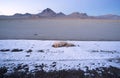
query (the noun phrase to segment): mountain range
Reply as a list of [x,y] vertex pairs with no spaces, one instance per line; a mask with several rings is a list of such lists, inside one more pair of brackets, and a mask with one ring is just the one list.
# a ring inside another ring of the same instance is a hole
[[120,19],[120,16],[118,15],[109,14],[105,15],[95,16],[88,16],[87,13],[84,13],[74,12],[68,15],[65,14],[61,12],[57,13],[52,10],[53,9],[47,8],[45,9],[41,12],[36,14],[24,13],[26,14],[17,13],[13,15],[9,16],[1,15],[0,18],[75,18],[88,19]]

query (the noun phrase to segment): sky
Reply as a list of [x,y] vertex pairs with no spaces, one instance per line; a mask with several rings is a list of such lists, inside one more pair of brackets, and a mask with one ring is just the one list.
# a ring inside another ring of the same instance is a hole
[[120,0],[0,0],[0,15],[12,15],[16,13],[30,13],[34,14],[39,13],[43,10],[47,8],[50,8],[56,12],[62,12],[66,14],[69,14],[73,12],[87,13],[88,15],[92,15],[96,16],[98,15],[113,14],[120,15]]

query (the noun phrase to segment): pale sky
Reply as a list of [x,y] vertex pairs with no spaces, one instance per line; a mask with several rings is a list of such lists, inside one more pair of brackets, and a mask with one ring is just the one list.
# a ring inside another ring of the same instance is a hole
[[83,12],[88,14],[89,15],[98,15],[111,14],[115,14],[120,15],[120,0],[0,0],[0,15],[12,15],[16,13],[31,13],[33,14],[40,13],[43,9],[50,8],[56,12],[62,12],[66,14],[69,14],[73,12]]

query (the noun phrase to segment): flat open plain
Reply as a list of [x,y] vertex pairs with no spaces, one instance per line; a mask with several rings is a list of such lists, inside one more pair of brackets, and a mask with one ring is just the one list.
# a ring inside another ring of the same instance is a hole
[[85,19],[11,19],[13,20],[8,19],[6,20],[0,20],[0,39],[37,39],[44,40],[42,39],[51,40],[77,40],[90,41],[94,40],[99,41],[118,41],[120,40],[120,20],[109,20]]

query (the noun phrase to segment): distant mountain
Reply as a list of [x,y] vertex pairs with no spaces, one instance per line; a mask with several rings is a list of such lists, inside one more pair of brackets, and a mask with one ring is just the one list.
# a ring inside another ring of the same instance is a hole
[[12,16],[23,16],[23,14],[17,13]]
[[18,13],[14,14],[13,16],[19,17],[22,16],[28,16],[28,17],[33,15],[29,13],[22,14]]
[[60,12],[56,14],[56,16],[61,17],[66,16],[64,13]]
[[41,12],[37,14],[24,13],[26,14],[17,13],[11,16],[7,16],[3,15],[0,16],[0,19],[2,19],[6,18],[4,19],[9,18],[50,18],[48,17],[52,18],[51,17],[55,18],[53,17],[58,18],[62,18],[60,17],[65,18],[69,18],[67,19],[72,18],[76,18],[85,19],[83,18],[88,19],[120,19],[120,16],[118,15],[109,14],[105,15],[95,16],[88,16],[87,13],[84,13],[74,12],[68,15],[65,15],[65,14],[61,12],[57,13],[52,10],[53,9],[47,8],[45,9]]
[[72,17],[85,18],[89,16],[85,13],[74,12],[68,15],[68,16]]
[[46,9],[42,11],[43,12],[36,14],[39,16],[47,17],[51,17],[56,16],[56,13],[52,10],[49,8]]
[[29,13],[25,13],[24,16],[31,16],[33,15]]
[[105,15],[101,15],[96,17],[96,18],[103,19],[120,19],[120,16],[118,15],[109,14]]

